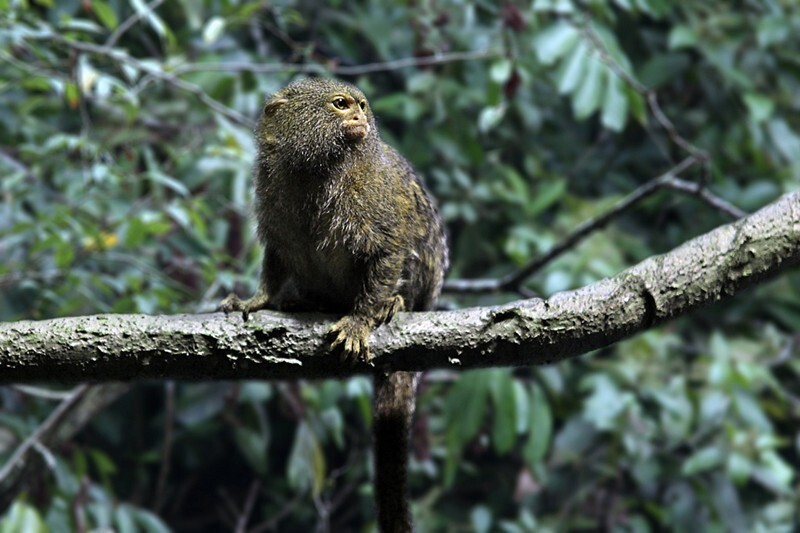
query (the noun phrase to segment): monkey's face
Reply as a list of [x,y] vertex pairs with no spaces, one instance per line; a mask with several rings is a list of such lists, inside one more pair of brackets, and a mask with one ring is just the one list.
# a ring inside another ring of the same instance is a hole
[[330,99],[329,105],[333,112],[339,118],[343,135],[346,140],[351,142],[355,142],[365,139],[370,132],[371,126],[367,114],[367,101],[363,96],[350,94],[341,92],[343,93],[335,93]]
[[267,101],[257,133],[257,138],[265,155],[280,160],[280,166],[287,167],[313,169],[318,170],[339,162],[354,150],[359,151],[374,144],[379,138],[375,121],[365,96],[356,87],[336,80],[309,78],[289,85],[276,93]]

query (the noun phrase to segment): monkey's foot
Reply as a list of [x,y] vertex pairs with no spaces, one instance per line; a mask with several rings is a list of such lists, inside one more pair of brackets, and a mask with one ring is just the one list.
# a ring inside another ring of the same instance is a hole
[[377,319],[377,323],[381,324],[390,322],[395,314],[404,310],[405,309],[405,305],[403,297],[399,295],[395,295],[395,296],[386,300]]
[[328,333],[329,338],[332,338],[331,345],[331,349],[335,351],[341,351],[342,359],[350,361],[361,361],[369,363],[371,358],[368,343],[370,328],[366,320],[356,316],[350,315],[346,315],[333,325],[330,329]]
[[236,294],[232,293],[222,300],[218,308],[219,311],[223,311],[226,315],[235,311],[241,311],[243,320],[247,321],[250,313],[267,308],[268,298],[266,293],[259,290],[252,298],[244,300],[240,299]]

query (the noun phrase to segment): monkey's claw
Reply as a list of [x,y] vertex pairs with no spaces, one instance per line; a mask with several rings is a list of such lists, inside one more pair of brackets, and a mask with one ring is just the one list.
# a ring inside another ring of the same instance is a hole
[[331,340],[331,349],[335,351],[340,351],[343,360],[355,362],[360,361],[370,363],[371,354],[369,350],[368,341],[370,329],[367,323],[363,319],[349,315],[341,319],[330,328],[328,335]]
[[381,324],[390,322],[396,313],[405,310],[405,303],[403,297],[399,295],[395,295],[386,301],[378,320],[378,324]]

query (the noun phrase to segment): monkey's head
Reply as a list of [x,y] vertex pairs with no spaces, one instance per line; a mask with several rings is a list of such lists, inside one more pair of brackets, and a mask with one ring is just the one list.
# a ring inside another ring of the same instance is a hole
[[310,78],[292,83],[276,93],[266,102],[257,132],[257,139],[266,156],[271,158],[277,157],[282,165],[294,167],[320,168],[345,158],[347,153],[367,148],[379,139],[376,124],[367,100],[363,93],[352,85],[332,79]]

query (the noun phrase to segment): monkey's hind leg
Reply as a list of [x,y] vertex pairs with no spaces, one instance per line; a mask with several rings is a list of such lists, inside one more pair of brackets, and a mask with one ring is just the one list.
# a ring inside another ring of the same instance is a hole
[[235,311],[242,311],[243,320],[248,321],[249,313],[268,308],[269,298],[266,289],[261,285],[253,297],[245,300],[240,299],[236,294],[232,293],[227,296],[219,305],[218,310],[223,311],[226,315]]

